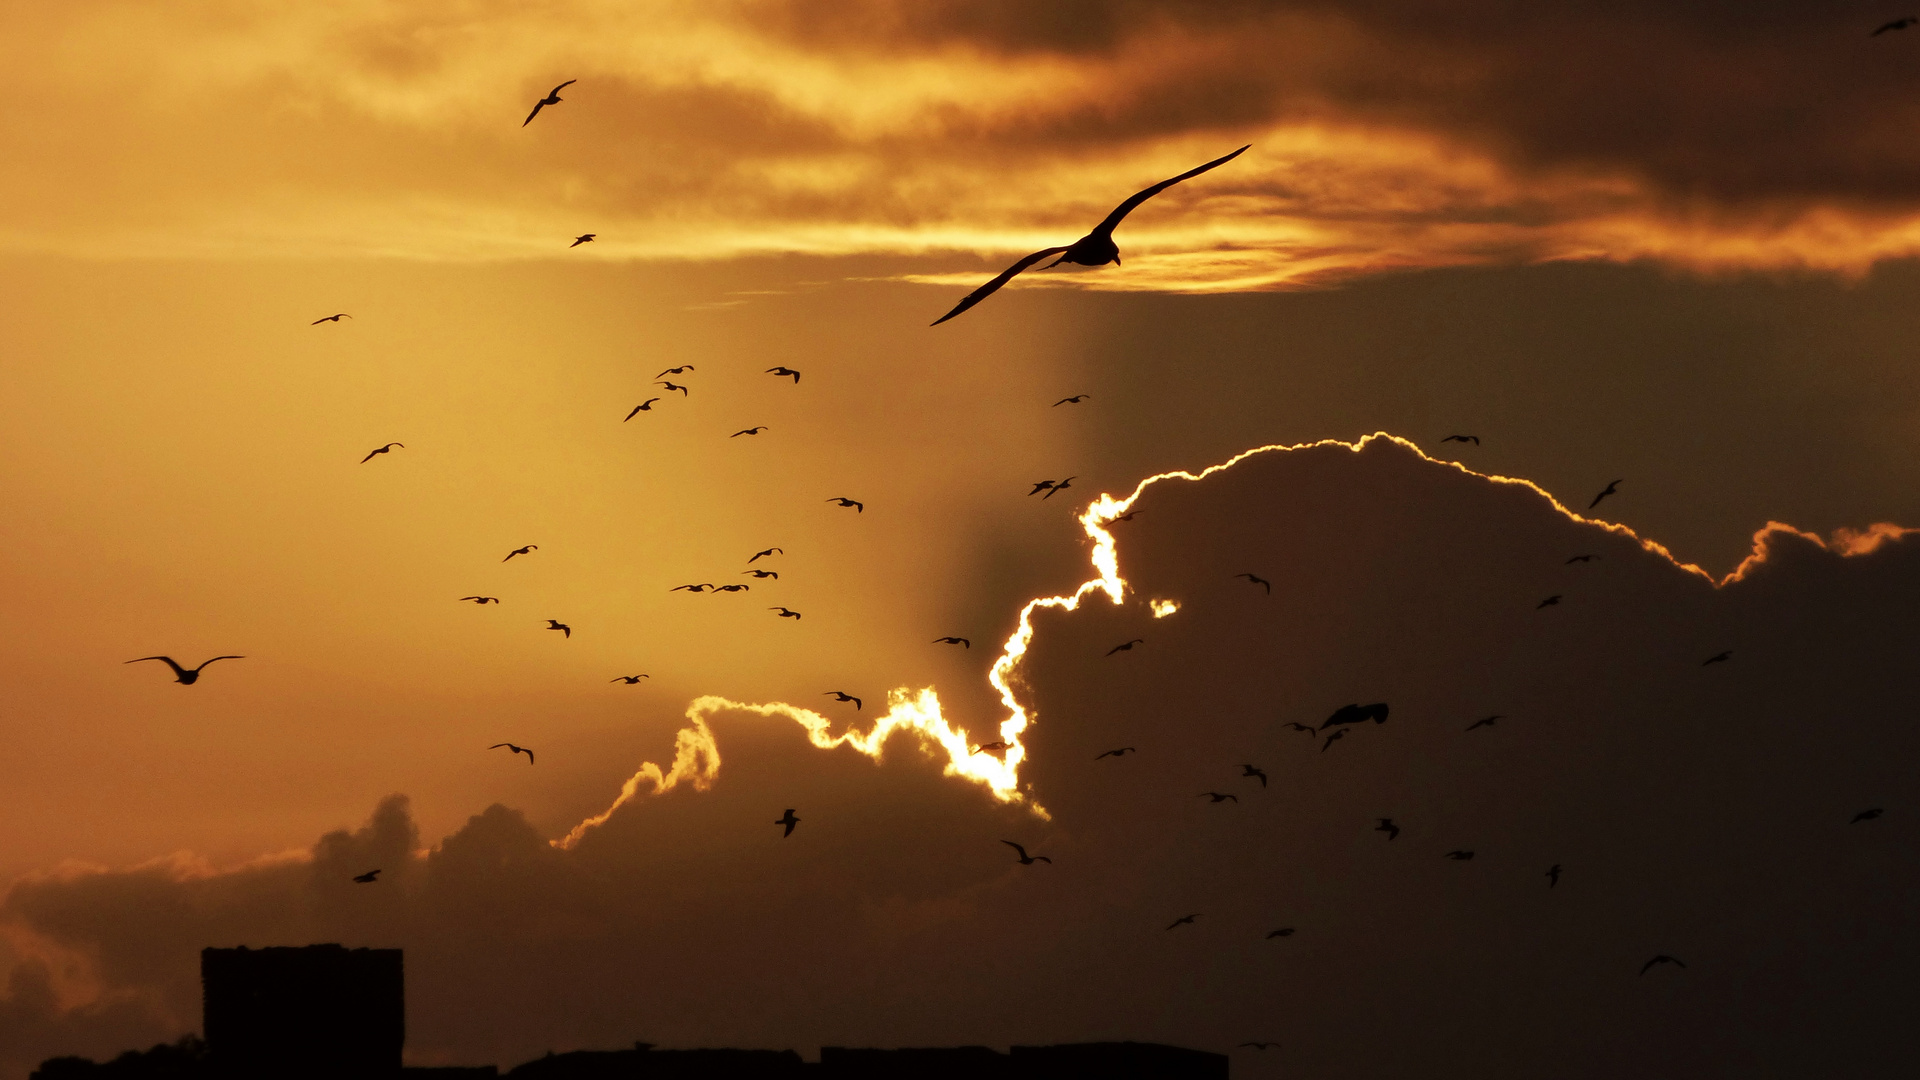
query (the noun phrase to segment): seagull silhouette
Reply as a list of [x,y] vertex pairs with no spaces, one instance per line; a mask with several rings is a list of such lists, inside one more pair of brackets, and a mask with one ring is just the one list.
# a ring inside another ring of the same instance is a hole
[[1878,807],[1872,807],[1864,810],[1854,815],[1849,824],[1851,824],[1874,820],[1880,817],[1883,813],[1885,809]]
[[685,584],[671,588],[669,591],[681,591],[683,590],[698,593],[715,588],[712,583],[699,583],[697,584]]
[[1043,497],[1043,501],[1049,499],[1054,495],[1069,488],[1072,480],[1077,477],[1071,476],[1070,477],[1052,484]]
[[[1239,1044],[1239,1047],[1250,1047],[1259,1050],[1263,1050],[1280,1046],[1278,1042],[1265,1042],[1252,1041]],[[1268,935],[1269,938],[1277,935],[1282,936],[1292,931],[1290,929],[1286,931],[1276,931]]]
[[1400,828],[1389,818],[1379,818],[1374,831],[1387,832],[1389,841],[1395,840],[1400,833]]
[[744,575],[750,575],[760,579],[771,578],[777,580],[779,576],[777,572],[761,569],[750,569],[741,573]]
[[1440,441],[1443,443],[1457,441],[1463,443],[1470,442],[1477,446],[1480,445],[1480,440],[1477,436],[1456,434],[1445,437]]
[[570,79],[555,87],[543,98],[538,101],[523,123],[523,127],[527,126],[539,113],[546,106],[560,103],[563,99],[559,97],[559,91],[572,84],[578,80]]
[[969,754],[976,754],[984,751],[995,753],[1003,752],[1010,748],[1011,744],[1004,741],[994,741],[973,746]]
[[1018,854],[1018,862],[1022,865],[1030,865],[1037,861],[1046,862],[1050,865],[1052,859],[1043,855],[1029,855],[1022,845],[1011,841],[1002,840],[1001,842],[1015,849]]
[[1292,936],[1295,932],[1295,928],[1291,927],[1285,927],[1276,929],[1271,931],[1265,936],[1265,940]]
[[519,754],[523,753],[528,756],[530,765],[535,763],[534,752],[530,749],[513,744],[510,742],[505,742],[498,744],[494,744],[488,748],[493,749],[504,747],[510,749],[510,754]]
[[778,617],[798,620],[802,618],[802,614],[781,606],[774,606],[767,609],[778,612]]
[[1127,746],[1106,751],[1096,756],[1095,761],[1111,756],[1114,757],[1122,757],[1129,752],[1137,752],[1137,748],[1131,746]]
[[1183,925],[1192,925],[1194,921],[1204,913],[1194,913],[1179,918],[1167,926],[1166,930],[1171,930]]
[[858,711],[862,708],[862,699],[842,691],[823,692],[823,696],[830,696],[835,697],[837,701],[844,703],[849,701],[855,704]]
[[1245,152],[1247,145],[1238,150],[1174,177],[1155,184],[1131,196],[1112,211],[1093,231],[1070,245],[1045,248],[1019,260],[1005,271],[964,298],[950,311],[932,324],[936,326],[961,314],[987,297],[1025,270],[1051,255],[1059,255],[1047,268],[1062,262],[1091,266],[1120,263],[1120,255],[1111,235],[1126,216],[1143,202],[1169,187],[1218,167]]
[[641,679],[646,679],[651,677],[646,674],[635,674],[637,675],[618,676],[609,681],[612,683],[624,683],[630,685],[637,685]]
[[309,325],[317,325],[327,322],[333,322],[337,323],[341,318],[352,318],[351,314],[343,313],[332,315],[315,320]]
[[1604,499],[1612,495],[1617,493],[1617,485],[1624,481],[1618,479],[1609,483],[1606,488],[1596,495],[1589,505],[1589,510],[1595,508]]
[[1493,726],[1497,720],[1504,718],[1503,714],[1494,714],[1476,721],[1469,726],[1465,731],[1471,731],[1483,726]]
[[728,437],[731,438],[743,435],[752,436],[769,429],[765,426],[761,425],[737,431]]
[[1064,398],[1054,403],[1052,407],[1056,407],[1066,404],[1077,404],[1090,398],[1091,394],[1080,394],[1073,396]]
[[965,648],[970,648],[970,639],[956,636],[947,636],[934,639],[932,643],[958,644]]
[[1245,578],[1252,584],[1257,584],[1263,586],[1267,594],[1271,594],[1272,587],[1269,581],[1251,573],[1242,573],[1234,575],[1237,578]]
[[1316,729],[1311,726],[1302,724],[1297,722],[1288,722],[1285,727],[1291,729],[1307,733],[1310,735],[1317,735]]
[[1109,519],[1106,524],[1112,524],[1120,522],[1130,522],[1141,510],[1131,510],[1125,514]]
[[361,463],[364,464],[371,460],[374,456],[389,453],[393,447],[399,447],[404,448],[404,444],[397,442],[391,442],[382,447],[371,451],[362,459]]
[[1137,638],[1118,645],[1107,651],[1106,656],[1111,656],[1117,653],[1125,651],[1131,651],[1137,644],[1144,643],[1144,638]]
[[1913,17],[1905,17],[1885,23],[1873,31],[1869,36],[1876,36],[1891,31],[1903,30],[1916,24],[1920,19]]
[[1677,958],[1666,954],[1659,954],[1647,961],[1640,970],[1640,975],[1644,976],[1654,966],[1662,964],[1673,964],[1683,969],[1687,967],[1685,963]]
[[1536,605],[1536,611],[1551,606],[1558,606],[1564,594],[1554,594],[1544,599]]
[[1717,663],[1725,662],[1729,661],[1732,653],[1730,649],[1714,655],[1703,662],[1701,666],[1708,666]]
[[570,639],[570,626],[559,622],[553,619],[549,619],[547,629],[561,631],[566,638]]
[[1268,778],[1264,771],[1251,764],[1242,764],[1243,771],[1242,778],[1259,778],[1263,788],[1268,786]]
[[1444,857],[1451,860],[1460,861],[1470,861],[1474,856],[1474,852],[1470,850],[1454,850],[1445,854]]
[[479,606],[483,606],[487,604],[499,604],[500,600],[497,597],[476,595],[459,598],[459,602],[473,602]]
[[661,385],[669,392],[677,391],[682,393],[683,397],[690,396],[688,387],[665,380],[657,380],[656,384]]
[[785,554],[782,548],[774,547],[755,553],[747,562],[750,564],[762,557],[768,557],[775,554]]
[[834,503],[843,508],[855,508],[857,513],[863,513],[864,508],[864,504],[860,501],[844,497],[832,497],[825,500],[826,502]]
[[244,658],[238,655],[224,655],[214,657],[191,669],[183,668],[169,656],[151,656],[123,662],[128,664],[152,660],[159,660],[167,664],[176,674],[176,682],[185,685],[192,685],[197,682],[204,667],[218,660]]
[[1349,729],[1345,728],[1340,728],[1327,738],[1324,743],[1322,749],[1323,754],[1329,749],[1333,742],[1343,737]]
[[1214,805],[1229,800],[1238,802],[1237,796],[1230,793],[1226,794],[1208,791],[1201,793],[1195,797],[1209,797]]
[[510,552],[503,560],[503,562],[507,561],[516,556],[529,554],[537,549],[537,545],[526,545]]
[[598,234],[592,233],[586,233],[575,237],[569,246],[570,248],[579,246],[584,243],[593,242]]
[[1578,563],[1584,563],[1593,561],[1600,557],[1596,555],[1590,554],[1581,554],[1568,558],[1564,565],[1570,565]]
[[1033,494],[1037,494],[1041,491],[1050,489],[1055,485],[1056,481],[1048,480],[1035,482],[1032,490],[1028,493],[1029,497]]
[[739,592],[750,591],[751,586],[746,584],[728,584],[715,586],[713,591],[720,592]]
[[791,835],[795,827],[801,821],[796,817],[794,808],[788,808],[781,819],[777,819],[774,824],[784,826],[783,838]]
[[689,364],[674,367],[664,370],[656,375],[656,380],[664,379],[667,375],[678,375],[687,372],[696,370],[694,365]]
[[624,419],[623,422],[629,421],[640,412],[645,411],[652,411],[652,407],[653,403],[663,399],[659,397],[653,397],[636,406]]
[[1385,724],[1390,711],[1387,703],[1382,702],[1368,705],[1350,704],[1337,709],[1326,722],[1321,725],[1320,730],[1339,725],[1358,723],[1372,720],[1377,724]]
[[773,375],[777,377],[791,377],[796,386],[800,380],[801,372],[784,366],[778,366],[771,369],[767,369],[764,373]]
[[380,869],[375,869],[359,875],[355,875],[351,880],[356,883],[377,883],[378,875],[383,871]]
[[1558,864],[1552,864],[1544,874],[1549,878],[1550,884],[1550,889],[1556,887],[1563,868]]

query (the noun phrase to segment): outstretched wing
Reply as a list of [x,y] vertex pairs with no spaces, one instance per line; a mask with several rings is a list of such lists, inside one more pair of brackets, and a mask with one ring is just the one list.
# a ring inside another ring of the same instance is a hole
[[1002,843],[1013,848],[1019,855],[1023,859],[1027,858],[1027,853],[1023,846],[1015,842],[1002,840]]
[[537,102],[533,109],[528,116],[523,122],[523,127],[528,125],[531,121],[545,105],[544,99]]
[[1020,273],[1048,256],[1063,253],[1069,250],[1070,245],[1043,249],[1021,259],[999,275],[964,298],[954,308],[930,325],[936,326],[959,315],[999,289]]
[[1110,235],[1130,212],[1144,202],[1169,187],[1204,173],[1234,159],[1251,147],[1247,145],[1231,153],[1176,176],[1152,185],[1130,197],[1113,210],[1090,235]]
[[124,662],[129,663],[141,662],[149,660],[159,660],[165,662],[175,672],[177,677],[183,677],[186,672],[181,666],[168,656],[151,656]]
[[196,670],[200,670],[214,662],[219,660],[245,658],[244,656],[234,655],[223,655],[214,657],[203,662]]

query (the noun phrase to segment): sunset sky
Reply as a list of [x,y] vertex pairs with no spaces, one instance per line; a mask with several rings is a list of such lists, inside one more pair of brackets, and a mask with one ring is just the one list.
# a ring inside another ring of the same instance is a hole
[[[0,1080],[56,1054],[108,1055],[199,1029],[198,949],[325,942],[407,948],[410,1062],[505,1064],[578,1047],[1012,1044],[1134,1038],[1230,1052],[1246,1077],[1882,1075],[1920,998],[1916,651],[1920,627],[1920,339],[1920,28],[1870,34],[1905,11],[1861,3],[1291,3],[1278,0],[431,0],[75,2],[17,5],[0,40],[0,617],[10,661],[0,675]],[[949,324],[927,325],[1018,257],[1080,237],[1140,188],[1251,143],[1247,154],[1144,203],[1116,231],[1122,264],[1033,270]],[[1393,711],[1329,744],[1291,728],[1373,700]],[[223,660],[183,687],[152,655]],[[1055,860],[1019,866],[1003,839]]]

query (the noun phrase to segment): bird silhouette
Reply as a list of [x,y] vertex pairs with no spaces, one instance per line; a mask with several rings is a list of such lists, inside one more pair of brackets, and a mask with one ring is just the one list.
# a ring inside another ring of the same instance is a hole
[[1106,751],[1096,756],[1095,761],[1111,756],[1114,757],[1122,757],[1129,752],[1137,752],[1136,748],[1132,746],[1127,746]]
[[771,578],[777,580],[779,576],[777,572],[761,569],[752,569],[742,572],[743,575],[750,575],[756,577],[756,579],[764,579]]
[[794,808],[787,808],[782,818],[778,819],[773,823],[777,825],[784,825],[783,838],[791,835],[795,827],[801,821],[796,817]]
[[1251,764],[1242,764],[1241,767],[1243,769],[1242,778],[1259,778],[1263,788],[1268,786],[1268,778],[1264,771]]
[[1732,653],[1731,649],[1719,653],[1703,661],[1701,666],[1708,666],[1716,663],[1720,663],[1729,661]]
[[1905,17],[1885,23],[1870,33],[1870,37],[1893,31],[1903,30],[1916,24],[1920,19],[1913,17]]
[[1596,495],[1589,505],[1589,510],[1594,509],[1604,499],[1612,495],[1617,493],[1617,485],[1624,481],[1618,479],[1609,483],[1606,488]]
[[1055,402],[1052,407],[1056,407],[1066,404],[1077,404],[1090,398],[1091,394],[1080,394],[1075,396],[1067,397]]
[[782,548],[774,547],[756,553],[747,561],[749,565],[762,557],[768,557],[775,554],[785,554]]
[[569,246],[570,248],[579,246],[584,243],[593,242],[598,234],[592,233],[586,233],[575,237]]
[[371,451],[364,457],[360,463],[364,464],[371,460],[375,456],[389,453],[395,447],[404,448],[404,444],[397,442],[390,442],[384,446]]
[[1137,644],[1144,643],[1144,639],[1140,638],[1136,638],[1118,645],[1107,651],[1106,656],[1111,656],[1117,653],[1125,651],[1131,651]]
[[1874,820],[1880,817],[1883,813],[1885,809],[1878,807],[1872,807],[1864,810],[1854,815],[1849,824],[1851,824]]
[[1214,805],[1229,800],[1238,802],[1237,796],[1229,793],[1219,793],[1210,791],[1201,793],[1195,797],[1208,797]]
[[825,502],[834,503],[843,508],[855,508],[857,513],[863,513],[864,509],[864,504],[860,501],[844,497],[832,497],[825,500]]
[[749,591],[751,585],[742,584],[729,584],[716,586],[713,591],[720,592],[729,592],[731,593]]
[[798,620],[802,618],[802,614],[781,606],[774,606],[767,609],[778,612],[778,617]]
[[199,680],[202,670],[208,665],[219,660],[245,658],[237,655],[225,655],[214,657],[191,669],[183,668],[169,656],[151,656],[123,662],[128,664],[152,660],[159,660],[167,664],[176,674],[176,682],[185,685],[193,685]]
[[1120,522],[1130,522],[1141,510],[1131,510],[1127,513],[1107,520],[1108,525]]
[[1343,737],[1349,729],[1345,728],[1340,728],[1327,738],[1323,744],[1322,751],[1324,753],[1329,749],[1333,742]]
[[823,696],[830,696],[835,697],[837,701],[844,703],[849,701],[855,704],[858,711],[862,708],[862,699],[842,691],[835,691],[823,692]]
[[800,381],[801,372],[784,366],[778,366],[774,368],[767,369],[764,373],[773,375],[777,377],[791,377],[795,385]]
[[1584,563],[1596,560],[1599,556],[1591,554],[1581,554],[1568,558],[1564,565],[1572,565],[1578,563]]
[[476,595],[459,598],[459,602],[472,602],[479,606],[483,606],[487,604],[499,604],[500,600],[497,597]]
[[682,393],[683,397],[690,396],[688,387],[665,380],[657,380],[656,384],[661,385],[669,392],[677,391]]
[[1480,440],[1477,436],[1457,434],[1445,437],[1441,441],[1442,443],[1451,442],[1458,442],[1465,443],[1470,442],[1476,446],[1480,445]]
[[1047,490],[1052,488],[1056,482],[1051,480],[1044,480],[1033,483],[1035,484],[1028,494],[1029,497],[1042,491]]
[[1169,931],[1182,925],[1190,925],[1195,922],[1193,921],[1205,913],[1194,913],[1179,918],[1165,928]]
[[769,429],[765,426],[761,425],[738,431],[729,436],[729,438],[738,437],[742,435],[752,436]]
[[[1252,1048],[1263,1051],[1266,1049],[1279,1047],[1281,1044],[1277,1042],[1266,1042],[1253,1041],[1240,1043],[1238,1047],[1247,1048]],[[1274,936],[1270,934],[1269,937]]]
[[1011,744],[1005,741],[994,741],[973,746],[969,754],[976,754],[982,752],[1000,753],[1010,749]]
[[510,749],[510,754],[519,754],[523,753],[528,756],[530,766],[535,763],[534,753],[531,749],[519,746],[510,742],[505,742],[498,744],[494,744],[488,748],[493,749],[504,747]]
[[1536,610],[1542,609],[1552,606],[1557,606],[1563,598],[1563,594],[1555,594],[1545,598],[1536,605]]
[[677,375],[696,370],[694,365],[689,364],[669,368],[664,370],[656,375],[656,381],[671,375]]
[[1091,267],[1120,262],[1119,252],[1111,234],[1129,213],[1143,202],[1169,187],[1218,167],[1245,152],[1247,145],[1238,150],[1174,177],[1155,184],[1131,196],[1112,211],[1093,231],[1070,245],[1046,248],[1020,259],[1005,271],[964,298],[950,311],[932,324],[936,326],[961,314],[996,291],[1020,273],[1051,255],[1059,255],[1046,269],[1063,261]]
[[547,629],[561,631],[566,638],[570,639],[571,630],[569,626],[553,619],[549,619]]
[[671,588],[669,591],[689,591],[695,593],[706,591],[714,588],[713,583],[699,583],[697,584],[685,584]]
[[1070,477],[1052,484],[1043,497],[1043,501],[1050,499],[1054,495],[1069,488],[1072,480],[1077,477],[1071,476]]
[[624,683],[630,685],[637,685],[641,679],[646,679],[651,677],[646,674],[637,674],[635,675],[618,676],[609,681],[613,683]]
[[519,555],[527,555],[538,549],[537,545],[526,545],[510,552],[503,560],[503,562],[508,561],[512,558]]
[[341,318],[352,318],[351,314],[343,313],[338,313],[333,315],[324,317],[313,321],[310,325],[317,325],[327,322],[333,322],[337,323]]
[[1471,731],[1483,726],[1493,726],[1497,720],[1504,718],[1503,714],[1494,714],[1476,721],[1469,726],[1465,731]]
[[383,871],[380,869],[375,869],[365,873],[353,876],[352,881],[356,883],[376,883],[379,875]]
[[1552,864],[1544,874],[1549,878],[1550,884],[1550,889],[1556,887],[1563,868],[1558,864]]
[[970,649],[970,639],[956,636],[947,636],[934,639],[932,643],[957,644]]
[[1265,936],[1265,940],[1292,936],[1295,932],[1295,928],[1291,927],[1285,927],[1276,929],[1271,931]]
[[1289,722],[1284,725],[1287,728],[1299,731],[1313,735],[1317,734],[1316,729],[1311,726],[1302,724],[1297,722]]
[[523,123],[523,127],[527,126],[539,113],[546,106],[560,103],[563,99],[559,97],[559,91],[572,84],[578,80],[570,79],[555,87],[544,97],[539,99]]
[[641,411],[652,411],[652,407],[653,403],[663,399],[659,397],[653,397],[634,407],[634,409],[623,419],[623,423],[630,420]]
[[1444,856],[1445,858],[1456,861],[1470,861],[1474,856],[1474,852],[1470,850],[1462,850],[1449,851]]
[[1358,723],[1372,720],[1377,724],[1384,724],[1389,716],[1389,708],[1386,702],[1365,705],[1351,704],[1339,708],[1321,725],[1320,730],[1339,725]]
[[1015,849],[1018,854],[1018,862],[1022,865],[1030,865],[1038,861],[1047,862],[1050,866],[1051,858],[1041,855],[1029,855],[1022,845],[1011,841],[1002,840],[1001,842]]
[[1676,957],[1664,954],[1659,954],[1647,961],[1640,970],[1640,975],[1644,976],[1652,968],[1661,964],[1672,964],[1684,969],[1688,966]]
[[1234,575],[1237,578],[1245,578],[1252,584],[1263,586],[1267,594],[1271,594],[1272,587],[1271,582],[1251,573],[1242,573]]
[[1395,840],[1400,833],[1400,828],[1389,818],[1379,818],[1374,831],[1387,832],[1389,841]]

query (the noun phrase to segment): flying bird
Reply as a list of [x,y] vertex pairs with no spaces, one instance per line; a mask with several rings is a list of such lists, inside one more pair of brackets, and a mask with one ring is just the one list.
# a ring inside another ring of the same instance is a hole
[[1271,594],[1272,587],[1269,581],[1251,573],[1243,573],[1234,575],[1237,578],[1245,578],[1252,584],[1263,586],[1267,594]]
[[641,679],[646,679],[651,677],[646,674],[637,674],[635,675],[618,676],[609,681],[613,683],[624,683],[630,685],[637,685]]
[[1358,723],[1371,719],[1377,724],[1385,724],[1390,711],[1386,702],[1367,705],[1350,704],[1337,709],[1321,727],[1320,730],[1339,725]]
[[1561,864],[1553,864],[1548,869],[1545,874],[1549,879],[1550,883],[1550,888],[1556,887],[1562,870]]
[[750,564],[762,557],[768,557],[775,554],[784,554],[783,548],[773,547],[756,553],[747,561]]
[[1067,397],[1055,402],[1052,407],[1056,407],[1066,404],[1077,404],[1090,398],[1091,394],[1080,394],[1075,396]]
[[310,325],[317,325],[327,322],[333,322],[337,323],[341,318],[352,318],[351,314],[343,313],[338,313],[333,315],[324,317],[313,321]]
[[1054,483],[1043,497],[1043,501],[1050,499],[1053,495],[1065,490],[1071,486],[1071,480],[1077,477],[1071,476],[1063,480]]
[[1242,764],[1243,771],[1242,778],[1259,778],[1263,788],[1268,786],[1268,778],[1264,771],[1251,764]]
[[798,620],[802,618],[802,614],[781,606],[768,607],[768,610],[778,611],[778,617]]
[[1446,437],[1441,440],[1442,443],[1451,442],[1458,442],[1465,443],[1470,442],[1477,446],[1481,444],[1478,436],[1457,434]]
[[219,660],[245,658],[237,655],[225,655],[214,657],[191,669],[183,668],[169,656],[154,656],[139,658],[125,662],[129,664],[151,660],[159,660],[167,664],[176,674],[176,682],[185,685],[192,685],[197,682],[204,667]]
[[1322,752],[1326,752],[1330,747],[1333,742],[1343,737],[1349,729],[1345,728],[1340,728],[1331,735],[1327,737],[1323,745]]
[[[1259,1050],[1263,1050],[1280,1046],[1278,1042],[1263,1042],[1253,1041],[1239,1044],[1239,1047],[1250,1047]],[[1269,939],[1276,934],[1290,933],[1292,931],[1289,930],[1284,932],[1277,931],[1273,934],[1269,934]]]
[[1504,718],[1504,714],[1494,714],[1476,721],[1469,726],[1465,731],[1471,731],[1483,726],[1493,726],[1497,720]]
[[1596,495],[1589,505],[1589,510],[1594,509],[1604,499],[1612,495],[1617,493],[1617,485],[1624,480],[1614,480],[1607,485],[1606,488]]
[[1169,931],[1182,925],[1192,925],[1194,921],[1204,913],[1193,913],[1177,919],[1165,928]]
[[742,592],[750,590],[750,586],[746,584],[728,584],[716,586],[713,591],[720,592]]
[[791,835],[799,820],[796,816],[793,808],[788,808],[781,819],[777,819],[774,824],[784,826],[783,838]]
[[1032,490],[1028,493],[1029,497],[1041,491],[1051,489],[1057,482],[1049,480],[1034,482]]
[[1536,605],[1536,611],[1551,606],[1558,606],[1564,594],[1554,594],[1544,599]]
[[1883,813],[1885,809],[1878,807],[1873,807],[1862,811],[1853,816],[1849,824],[1851,824],[1874,820],[1880,817]]
[[664,370],[656,375],[656,380],[664,379],[666,376],[683,374],[683,373],[696,370],[694,365],[689,364],[674,367]]
[[575,237],[569,246],[570,248],[579,246],[584,243],[593,242],[598,234],[592,233],[586,233]]
[[1470,861],[1474,856],[1474,852],[1470,850],[1456,850],[1448,852],[1444,856],[1445,858],[1456,861]]
[[778,366],[772,369],[768,369],[764,372],[778,377],[791,377],[796,386],[800,380],[801,372],[784,366]]
[[1131,746],[1127,746],[1106,751],[1096,756],[1095,761],[1111,756],[1114,757],[1122,757],[1129,752],[1137,752],[1137,748]]
[[474,602],[476,605],[483,606],[490,603],[498,605],[500,601],[497,597],[476,595],[459,598],[459,602]]
[[825,500],[826,502],[834,503],[843,508],[855,508],[857,513],[863,513],[864,505],[862,502],[852,499],[844,497],[832,497]]
[[518,754],[523,753],[528,756],[530,765],[535,763],[534,753],[530,748],[521,747],[510,742],[505,742],[498,744],[494,744],[488,748],[493,749],[505,747],[509,749],[511,754]]
[[1647,961],[1640,970],[1640,975],[1644,976],[1651,968],[1661,964],[1672,964],[1684,969],[1688,966],[1676,957],[1664,954],[1659,954]]
[[1285,727],[1313,735],[1317,734],[1316,729],[1311,726],[1302,724],[1297,722],[1288,722]]
[[1589,554],[1581,554],[1568,558],[1564,565],[1572,565],[1578,563],[1582,563],[1591,562],[1599,557],[1597,555]]
[[362,459],[361,463],[364,464],[371,460],[374,456],[389,453],[395,447],[404,448],[404,444],[397,442],[390,442],[384,446],[371,451]]
[[566,638],[570,639],[571,627],[553,619],[549,619],[547,629],[561,631]]
[[1106,524],[1111,524],[1131,521],[1135,515],[1141,511],[1136,509],[1108,520]]
[[984,751],[996,753],[1003,752],[1011,748],[1011,744],[1004,741],[994,741],[973,746],[969,754],[976,754]]
[[1030,865],[1037,861],[1042,861],[1051,864],[1051,858],[1041,855],[1029,855],[1022,845],[1011,841],[1002,840],[1001,842],[1015,849],[1018,854],[1018,862],[1022,865]]
[[752,570],[742,571],[743,575],[750,575],[760,579],[771,578],[777,580],[779,576],[777,572],[761,569],[750,569]]
[[380,869],[375,869],[365,873],[353,876],[352,881],[356,883],[377,883],[378,875],[383,871]]
[[684,590],[696,593],[702,592],[714,588],[713,583],[701,583],[697,584],[686,584],[674,587],[668,591],[680,591]]
[[1005,271],[964,298],[950,311],[932,324],[936,326],[961,314],[996,291],[1018,274],[1051,255],[1059,255],[1046,269],[1063,261],[1091,267],[1120,262],[1119,250],[1112,238],[1113,232],[1130,212],[1148,199],[1169,187],[1213,169],[1244,153],[1248,145],[1238,150],[1174,177],[1155,184],[1131,196],[1112,211],[1093,231],[1070,245],[1045,248],[1021,259]]
[[523,127],[527,126],[545,106],[559,104],[563,99],[559,97],[559,91],[572,84],[578,80],[571,79],[555,87],[543,98],[539,99],[523,123]]
[[862,708],[862,699],[842,691],[823,692],[823,696],[834,696],[838,702],[850,702],[855,703],[857,711]]
[[526,545],[510,552],[503,560],[503,562],[507,561],[516,556],[529,554],[537,549],[537,545]]
[[1893,31],[1903,30],[1920,22],[1920,18],[1910,17],[1904,17],[1886,23],[1880,26],[1871,33],[1870,37]]
[[1285,927],[1270,931],[1265,937],[1266,940],[1271,940],[1275,938],[1288,937],[1295,933],[1295,928],[1291,927]]
[[1229,800],[1238,802],[1237,796],[1226,792],[1226,794],[1208,791],[1201,793],[1195,797],[1209,797],[1214,805]]
[[652,407],[653,403],[663,399],[659,397],[653,397],[636,406],[624,419],[623,422],[629,421],[641,411],[652,411]]
[[737,431],[728,437],[730,438],[745,435],[752,436],[769,429],[765,426],[761,425]]
[[957,644],[970,649],[970,639],[956,636],[947,636],[934,639],[932,643]]
[[1703,662],[1701,666],[1708,666],[1717,663],[1726,662],[1730,660],[1732,650],[1726,650],[1714,655]]
[[690,396],[688,387],[665,380],[657,380],[657,384],[662,386],[669,392],[677,391],[682,393],[683,397]]
[[1117,653],[1125,651],[1131,651],[1137,644],[1144,643],[1144,639],[1137,638],[1118,645],[1107,651],[1106,656],[1111,656]]
[[1400,828],[1389,818],[1379,818],[1374,831],[1387,832],[1389,841],[1395,840],[1400,833]]

